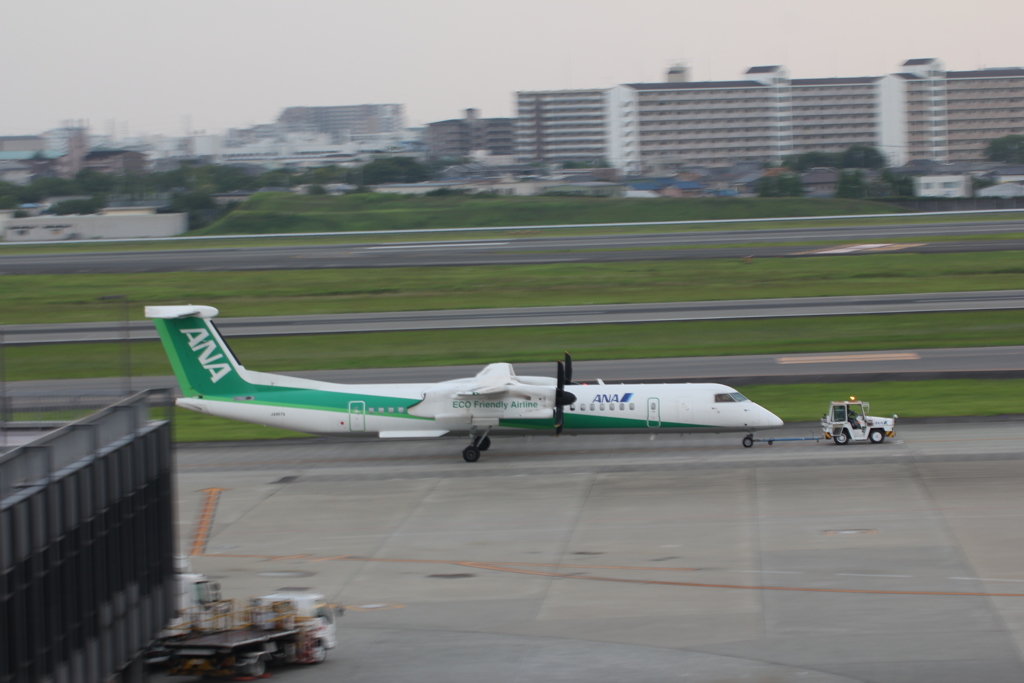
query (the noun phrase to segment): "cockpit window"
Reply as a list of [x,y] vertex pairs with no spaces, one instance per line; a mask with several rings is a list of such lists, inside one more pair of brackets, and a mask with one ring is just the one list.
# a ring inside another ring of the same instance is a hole
[[734,392],[730,394],[736,402],[744,402],[750,400],[738,392]]
[[715,403],[721,403],[742,402],[750,400],[737,392],[728,393],[716,394],[714,398]]

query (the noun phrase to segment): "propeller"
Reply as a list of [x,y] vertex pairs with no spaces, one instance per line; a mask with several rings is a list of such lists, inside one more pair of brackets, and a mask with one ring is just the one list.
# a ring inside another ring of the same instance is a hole
[[555,426],[556,435],[561,434],[564,423],[564,406],[572,404],[576,401],[576,396],[570,392],[565,390],[565,385],[571,381],[571,359],[566,352],[565,362],[557,361],[557,386],[555,396],[555,406],[554,410]]

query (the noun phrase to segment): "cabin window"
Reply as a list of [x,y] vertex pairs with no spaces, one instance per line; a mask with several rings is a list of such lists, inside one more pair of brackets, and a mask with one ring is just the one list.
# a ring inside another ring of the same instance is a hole
[[596,410],[596,404],[592,404],[594,403],[590,404],[590,408],[591,412],[597,411]]
[[629,406],[629,410],[633,411],[634,409],[635,411],[635,405],[634,403],[630,403]]
[[605,405],[606,404],[602,403],[598,405],[600,406],[600,411],[602,411],[602,413],[605,409]]
[[394,413],[395,410],[394,407],[388,407],[388,412],[390,413]]
[[624,403],[620,403],[619,405],[619,409],[620,411],[624,411],[626,406],[625,405]]
[[401,406],[397,408],[397,412],[400,413],[404,413],[405,411],[405,407]]
[[575,411],[575,404],[570,404],[569,408],[571,412],[572,411]]

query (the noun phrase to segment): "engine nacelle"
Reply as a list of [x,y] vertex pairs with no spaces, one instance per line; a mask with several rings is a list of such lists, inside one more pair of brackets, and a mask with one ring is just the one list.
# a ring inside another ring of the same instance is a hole
[[449,387],[443,388],[427,393],[422,401],[408,409],[410,415],[433,419],[440,427],[452,430],[464,429],[473,426],[496,426],[504,419],[550,419],[553,414],[556,387],[548,386],[538,386],[518,385],[498,394],[477,395],[455,392]]

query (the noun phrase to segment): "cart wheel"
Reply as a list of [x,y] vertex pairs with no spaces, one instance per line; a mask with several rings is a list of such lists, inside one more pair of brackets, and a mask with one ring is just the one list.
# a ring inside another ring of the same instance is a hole
[[322,663],[326,658],[327,651],[321,640],[317,640],[313,646],[310,655],[310,664],[315,664]]
[[261,677],[266,673],[266,663],[263,657],[260,656],[255,659],[250,661],[241,667],[241,673],[246,676]]
[[834,434],[833,437],[834,442],[838,445],[847,445],[850,440],[850,434],[845,429],[841,431]]
[[874,444],[879,444],[883,443],[885,439],[885,435],[884,431],[880,430],[872,430],[869,435],[869,440]]
[[747,435],[742,439],[742,444],[745,448],[749,448],[753,446],[754,441],[751,435]]

